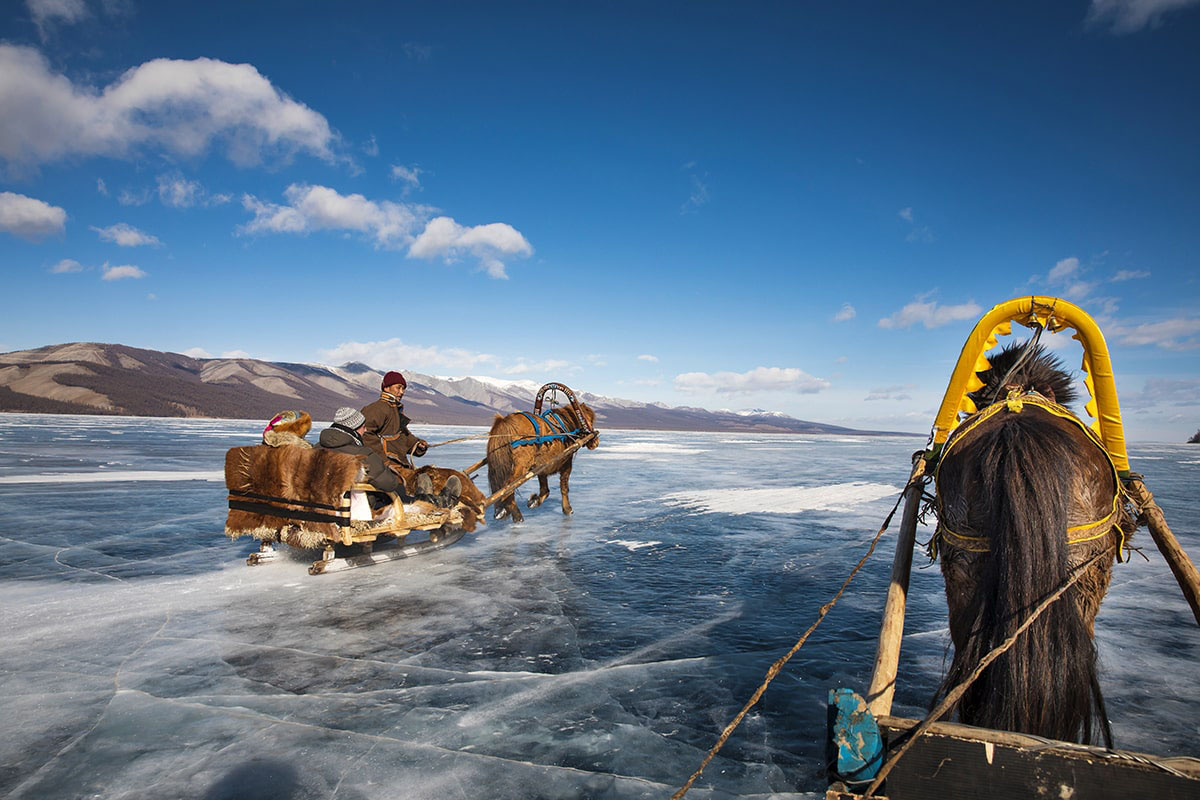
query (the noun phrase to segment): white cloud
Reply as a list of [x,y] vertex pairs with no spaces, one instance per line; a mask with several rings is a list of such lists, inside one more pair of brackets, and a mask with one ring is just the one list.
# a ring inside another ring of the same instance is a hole
[[73,24],[88,16],[88,10],[83,0],[26,0],[26,6],[34,23],[44,40],[51,26],[56,23]]
[[1062,285],[1069,279],[1078,274],[1080,269],[1080,260],[1076,257],[1070,257],[1059,260],[1049,272],[1046,278],[1047,282],[1053,285]]
[[124,279],[139,279],[145,277],[147,273],[136,266],[131,265],[111,266],[105,265],[103,268],[102,280],[107,281],[112,281]]
[[881,387],[871,389],[864,399],[866,401],[888,400],[897,401],[912,400],[910,391],[916,388],[916,384],[906,384]]
[[174,175],[160,175],[157,180],[159,198],[163,204],[172,207],[181,208],[190,207],[196,204],[203,193],[201,185],[196,181],[187,180],[180,176]]
[[854,306],[847,302],[843,304],[840,310],[835,314],[833,318],[835,322],[841,322],[848,321],[855,318],[857,313]]
[[503,369],[503,373],[512,375],[534,373],[546,373],[563,370],[570,367],[570,363],[563,360],[549,359],[544,361],[535,363],[529,363],[522,361],[512,366]]
[[175,208],[187,208],[199,205],[209,206],[220,205],[230,202],[232,196],[228,194],[210,194],[198,181],[186,179],[179,172],[157,176],[157,193],[163,205]]
[[331,147],[337,138],[322,115],[284,95],[251,64],[232,64],[208,58],[190,60],[155,59],[133,68],[102,90],[73,83],[67,76],[52,71],[47,59],[34,48],[0,44],[0,119],[0,156],[13,165],[30,167],[73,156],[105,156],[128,159],[144,148],[157,148],[181,156],[200,156],[215,142],[223,143],[227,158],[240,165],[256,164],[269,156],[287,157],[303,150],[331,162],[334,158]]
[[819,392],[830,387],[829,381],[814,377],[797,368],[759,367],[743,373],[721,372],[712,374],[700,372],[685,373],[675,376],[673,388],[684,393],[723,394],[750,394],[759,392],[782,391],[806,394]]
[[1199,0],[1092,0],[1086,20],[1087,24],[1097,26],[1107,26],[1112,33],[1120,35],[1133,33],[1147,27],[1153,28],[1160,24],[1164,15],[1196,4]]
[[183,351],[182,354],[196,359],[211,358],[211,354],[203,348],[197,347],[193,347]]
[[365,234],[373,240],[376,247],[397,248],[412,243],[414,231],[419,224],[419,215],[427,211],[422,207],[385,201],[377,202],[369,200],[360,194],[342,195],[330,187],[292,184],[284,192],[289,205],[280,205],[261,201],[250,195],[243,195],[243,206],[254,213],[255,218],[238,229],[243,233],[287,233],[304,234],[319,230],[349,230]]
[[97,178],[97,192],[104,196],[108,196],[109,194],[105,181],[101,178]]
[[[692,189],[690,195],[681,208],[681,214],[691,213],[696,211],[710,200],[710,192],[708,186],[700,176],[693,174],[691,178]],[[693,166],[695,162],[691,162]]]
[[1121,282],[1130,280],[1143,279],[1151,276],[1151,272],[1147,270],[1120,270],[1110,278],[1110,282]]
[[[37,199],[6,191],[0,193],[0,230],[30,240],[35,240],[54,234],[64,233],[67,215],[64,209]],[[0,138],[4,127],[8,124],[7,120],[0,128]]]
[[391,174],[392,178],[409,184],[409,188],[420,188],[420,174],[424,171],[417,167],[408,167],[401,165],[393,165],[391,168]]
[[429,221],[424,230],[411,245],[408,252],[409,257],[424,258],[441,257],[447,261],[452,261],[464,254],[469,254],[479,259],[481,267],[493,278],[508,279],[504,263],[499,260],[499,256],[516,257],[527,257],[532,254],[533,248],[521,233],[507,223],[494,223],[469,227],[461,226],[450,217],[440,216]]
[[901,209],[898,213],[899,217],[909,223],[911,227],[909,232],[906,236],[906,241],[911,242],[929,243],[934,242],[936,238],[929,227],[924,225],[918,226],[915,223],[915,216],[912,207],[908,207]]
[[149,189],[144,188],[135,192],[127,188],[122,190],[117,199],[119,204],[126,206],[140,206],[145,204],[151,200],[151,193]]
[[91,226],[91,230],[97,232],[102,240],[109,241],[123,247],[154,246],[161,246],[161,241],[156,237],[146,233],[126,223],[118,223],[106,228]]
[[1111,335],[1122,344],[1137,346],[1153,345],[1163,349],[1177,351],[1194,349],[1200,347],[1200,319],[1180,318],[1132,326],[1117,326],[1110,329]]
[[637,359],[640,360],[655,363],[659,361],[658,357],[650,354],[642,354],[637,356]]
[[427,61],[432,57],[433,49],[431,46],[415,42],[403,42],[401,47],[406,56],[412,60],[422,62]]
[[377,157],[380,151],[376,137],[372,134],[367,141],[362,147],[362,151],[367,155],[371,157]]
[[1128,409],[1144,409],[1156,406],[1196,406],[1200,397],[1200,379],[1192,378],[1181,379],[1159,378],[1147,378],[1144,383],[1143,388],[1140,392],[1123,394],[1121,398],[1122,407]]
[[481,363],[498,363],[497,357],[490,354],[474,352],[458,348],[445,348],[407,344],[397,337],[388,340],[367,342],[344,342],[333,348],[320,351],[321,359],[335,365],[354,361],[366,363],[381,369],[414,369],[425,371],[440,369],[468,373]]
[[957,305],[940,305],[935,301],[925,301],[922,297],[918,298],[890,316],[879,320],[878,326],[887,329],[903,329],[919,323],[928,329],[944,326],[956,321],[974,319],[981,315],[982,308],[972,301]]
[[50,269],[51,273],[56,274],[73,273],[82,271],[83,267],[78,261],[71,259],[62,259]]
[[220,356],[221,358],[236,359],[253,358],[247,351],[238,349],[222,352]]

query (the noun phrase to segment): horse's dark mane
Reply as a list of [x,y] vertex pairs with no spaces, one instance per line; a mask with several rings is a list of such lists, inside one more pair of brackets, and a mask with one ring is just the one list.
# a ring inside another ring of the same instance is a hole
[[[938,698],[967,677],[987,652],[1002,642],[1041,600],[1058,588],[1069,575],[1071,558],[1064,533],[1072,500],[1072,475],[1085,466],[1068,424],[1046,414],[1027,411],[994,416],[940,466],[938,491],[948,503],[957,494],[969,503],[970,529],[990,542],[979,580],[971,595],[957,599],[964,604],[956,624],[966,641],[956,641],[954,660],[938,692]],[[971,725],[1031,733],[1058,739],[1091,741],[1095,704],[1099,703],[1095,648],[1079,605],[1079,584],[1047,609],[1013,647],[989,666],[958,703],[959,718]],[[948,548],[942,559],[950,595],[952,560],[978,558],[974,554]]]
[[1048,351],[1040,344],[1028,345],[1031,349],[1029,355],[1011,375],[1007,374],[1026,350],[1025,343],[1014,343],[1005,347],[1000,353],[988,357],[991,368],[976,374],[985,386],[969,394],[980,410],[1006,396],[1004,385],[1017,385],[1026,390],[1033,390],[1061,405],[1070,405],[1078,398],[1069,373],[1058,358]]

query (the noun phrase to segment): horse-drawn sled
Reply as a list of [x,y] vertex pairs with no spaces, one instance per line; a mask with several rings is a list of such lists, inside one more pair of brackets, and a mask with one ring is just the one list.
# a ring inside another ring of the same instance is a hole
[[[558,473],[564,513],[571,514],[568,481],[575,453],[582,447],[595,448],[599,442],[592,411],[564,384],[548,383],[537,394],[533,411],[497,416],[487,437],[487,457],[462,471],[426,466],[413,470],[401,470],[401,481],[414,498],[406,502],[399,492],[382,490],[366,481],[366,466],[361,456],[308,446],[302,439],[312,426],[307,414],[295,415],[308,423],[289,441],[229,449],[225,462],[225,482],[229,493],[226,535],[233,540],[247,535],[259,541],[259,549],[247,558],[248,565],[266,564],[277,556],[275,546],[282,543],[300,550],[321,550],[321,556],[308,570],[314,575],[376,564],[444,549],[484,522],[487,506],[496,505],[497,517],[523,518],[516,506],[515,490],[537,476],[540,491],[529,499],[530,508],[540,505],[548,495],[547,476]],[[492,494],[486,498],[475,486],[470,475],[487,465]],[[547,396],[556,399],[561,392],[568,404],[542,409]],[[459,489],[449,496],[446,487],[455,478]]]
[[[935,797],[1200,798],[1200,759],[1154,757],[1115,749],[1097,674],[1092,628],[1115,561],[1123,561],[1134,528],[1146,524],[1200,623],[1200,576],[1171,532],[1141,477],[1130,472],[1111,362],[1100,329],[1080,308],[1056,298],[1026,297],[996,306],[981,319],[965,344],[936,417],[927,449],[914,455],[871,683],[863,697],[845,688],[829,692],[829,800],[865,795],[898,799]],[[916,526],[924,511],[936,514],[938,525],[929,545],[930,556],[941,560],[954,656],[928,716],[920,721],[891,716]],[[1075,394],[1069,377],[1038,339],[1070,328],[1082,345],[1087,424],[1066,407]],[[1013,321],[1033,330],[1030,341],[993,353],[998,336],[1010,334]],[[931,477],[935,487],[933,498],[924,491]],[[955,712],[959,723],[940,721]]]

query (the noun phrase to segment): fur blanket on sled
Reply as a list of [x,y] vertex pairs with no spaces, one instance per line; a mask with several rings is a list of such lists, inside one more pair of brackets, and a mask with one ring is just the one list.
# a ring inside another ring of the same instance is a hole
[[[226,522],[226,535],[233,539],[247,535],[262,540],[280,540],[301,548],[315,548],[338,533],[339,525],[333,520],[343,503],[343,494],[366,473],[359,457],[333,451],[289,446],[260,446],[230,448],[225,458],[225,482],[230,494],[231,507],[235,502],[243,508],[230,508]],[[299,516],[288,516],[289,510]]]

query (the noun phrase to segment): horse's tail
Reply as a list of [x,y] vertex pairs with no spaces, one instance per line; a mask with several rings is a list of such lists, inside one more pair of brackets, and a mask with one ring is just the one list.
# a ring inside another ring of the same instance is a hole
[[[947,675],[938,691],[939,698],[970,674],[986,654],[1006,639],[1037,605],[1066,581],[1071,572],[1066,534],[1075,466],[1074,443],[1069,433],[1040,415],[1004,413],[997,424],[980,432],[972,457],[979,466],[980,495],[990,503],[981,532],[990,542],[990,552],[967,621],[971,629],[964,646],[957,649]],[[960,717],[969,724],[996,729],[1031,733],[1056,739],[1091,742],[1093,715],[1093,687],[1099,704],[1095,648],[1076,596],[1080,588],[1078,583],[1056,601],[970,687],[959,703]]]
[[496,415],[489,435],[487,454],[488,477],[490,492],[494,493],[511,481],[515,470],[514,450],[510,443],[522,436],[512,415],[504,416]]

